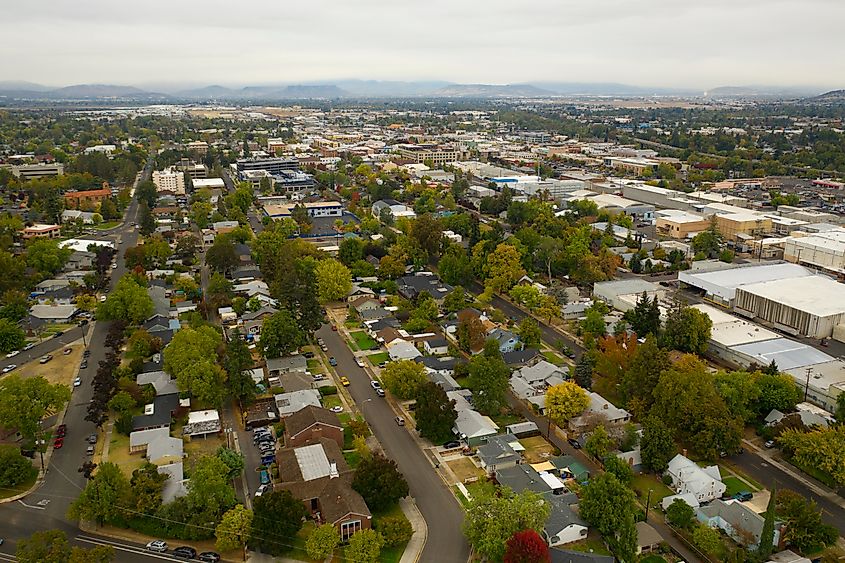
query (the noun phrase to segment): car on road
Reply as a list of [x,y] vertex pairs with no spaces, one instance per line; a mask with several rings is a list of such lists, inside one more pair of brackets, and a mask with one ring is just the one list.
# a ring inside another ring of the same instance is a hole
[[80,364],[80,369],[85,369],[88,367],[88,363],[87,359],[83,359],[81,363]]
[[53,358],[52,354],[48,354],[43,356],[39,359],[39,363],[41,364],[45,364],[52,360]]
[[562,350],[562,353],[568,358],[573,359],[575,358],[575,354],[573,350],[569,347],[568,346],[564,346]]
[[17,368],[17,365],[15,364],[10,364],[2,369],[2,373],[8,373],[12,371]]
[[263,495],[263,494],[271,489],[270,485],[269,484],[265,484],[259,486],[255,493],[255,497],[259,497]]
[[269,473],[266,469],[262,469],[259,473],[259,481],[262,485],[271,483],[270,482],[270,477]]
[[86,440],[88,444],[92,444],[92,445],[97,443],[98,438],[96,433],[94,433],[89,435]]
[[91,351],[86,349],[83,353],[83,357],[86,358],[88,358],[89,357],[91,352],[89,352]]
[[387,362],[380,362],[378,365],[378,366],[380,369],[384,369],[387,365]]
[[337,331],[338,329],[336,325],[331,325],[331,330],[333,331]]
[[67,427],[66,424],[62,424],[56,427],[56,436],[59,437],[63,437],[65,436],[67,431]]
[[81,377],[76,377],[73,381],[73,387],[78,387],[82,385]]
[[20,353],[20,350],[16,350],[11,352],[6,355],[7,358],[11,358],[15,356]]
[[117,263],[113,263],[111,266],[111,269],[117,269],[118,266]]
[[275,454],[264,454],[261,458],[261,464],[264,465],[270,465],[276,462]]
[[71,354],[72,350],[71,348],[65,348],[63,351],[63,355],[67,355]]
[[345,387],[350,385],[350,382],[347,377],[341,375],[340,380],[341,385],[345,386]]
[[764,443],[764,447],[768,449],[770,449],[775,447],[775,441],[773,440],[769,440]]
[[333,356],[329,358],[329,362],[331,366],[337,366],[337,362],[335,358]]
[[381,388],[381,385],[379,381],[375,380],[371,380],[370,382],[371,386],[374,390],[377,390]]
[[320,347],[323,352],[327,352],[328,351],[328,347],[324,344],[321,344]]
[[78,326],[83,327],[90,323],[89,322],[87,319],[83,319],[79,321]]
[[381,388],[379,388],[374,391],[376,392],[377,396],[381,397],[385,397],[385,393],[383,389]]
[[23,349],[23,351],[28,351],[34,348],[37,345],[34,343],[29,343],[31,344],[27,344]]
[[203,552],[198,555],[198,560],[203,562],[210,563],[216,563],[221,560],[221,556],[215,552]]
[[302,354],[307,359],[313,359],[315,356],[314,352],[308,351]]
[[93,456],[95,451],[95,449],[93,445],[89,445],[86,449],[86,455],[89,456]]
[[190,559],[194,559],[197,555],[197,551],[193,547],[187,546],[181,546],[173,549],[172,555],[178,558]]
[[99,299],[100,302],[105,302],[107,300],[107,296],[105,295],[101,295]]
[[54,449],[61,449],[63,446],[63,437],[57,437],[55,440],[53,445]]
[[167,551],[168,546],[166,542],[161,540],[153,540],[146,544],[146,550],[162,553]]
[[581,445],[577,440],[573,438],[570,438],[566,441],[575,449],[581,449]]
[[343,407],[341,406],[334,406],[329,409],[329,410],[334,413],[339,413],[343,412]]
[[395,419],[398,426],[403,426],[405,425],[405,421],[403,417],[399,416],[395,417]]
[[64,333],[64,331],[60,331],[62,330],[58,331],[53,334],[53,338],[57,338],[62,336]]
[[266,454],[275,450],[275,442],[259,442],[256,446],[258,450],[262,452],[262,454]]
[[363,360],[360,358],[356,358],[356,364],[361,368],[365,368],[365,364]]

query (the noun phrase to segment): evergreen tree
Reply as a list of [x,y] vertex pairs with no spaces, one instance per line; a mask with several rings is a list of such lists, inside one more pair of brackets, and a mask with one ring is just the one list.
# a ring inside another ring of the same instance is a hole
[[761,561],[767,561],[773,550],[774,534],[774,524],[776,508],[776,502],[777,490],[773,487],[764,517],[764,521],[757,552]]
[[593,372],[595,367],[595,360],[592,355],[588,353],[584,353],[576,365],[573,371],[573,377],[575,382],[581,387],[588,390],[591,389]]

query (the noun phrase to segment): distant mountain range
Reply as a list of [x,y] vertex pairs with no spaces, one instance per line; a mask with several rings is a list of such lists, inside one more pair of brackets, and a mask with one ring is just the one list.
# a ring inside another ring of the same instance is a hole
[[827,92],[820,95],[804,99],[801,103],[810,104],[820,104],[824,105],[845,104],[845,89],[840,89]]
[[[441,81],[404,81],[341,80],[304,84],[281,84],[235,88],[218,85],[212,85],[187,89],[175,87],[153,87],[156,91],[133,86],[102,84],[83,84],[60,87],[50,87],[25,81],[0,81],[0,100],[45,101],[93,101],[194,102],[225,101],[252,102],[310,99],[412,98],[417,97],[448,98],[528,98],[562,96],[609,97],[680,96],[705,96],[716,99],[735,98],[801,99],[819,95],[821,91],[810,89],[749,86],[721,86],[703,93],[692,89],[642,87],[616,83],[547,82],[508,84],[460,84]],[[837,103],[835,96],[824,103]]]

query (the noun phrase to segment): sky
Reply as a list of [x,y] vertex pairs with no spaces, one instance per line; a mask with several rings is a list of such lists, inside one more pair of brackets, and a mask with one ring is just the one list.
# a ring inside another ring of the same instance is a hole
[[637,85],[706,89],[726,85],[765,85],[845,87],[845,0],[394,0],[186,0],[122,2],[111,0],[10,0],[3,3],[0,42],[0,81],[23,80],[54,86],[84,83],[139,85],[258,85],[356,79],[393,80],[442,80],[463,83],[580,82],[619,82]]

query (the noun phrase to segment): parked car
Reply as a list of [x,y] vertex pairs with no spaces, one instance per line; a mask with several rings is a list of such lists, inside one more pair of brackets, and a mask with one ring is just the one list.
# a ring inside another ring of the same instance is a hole
[[259,478],[260,484],[269,484],[270,482],[270,476],[268,471],[264,469],[262,469],[259,473]]
[[66,355],[67,355],[71,354],[72,350],[71,348],[66,348],[63,350],[63,354]]
[[62,424],[56,427],[56,436],[60,437],[64,437],[66,435],[67,429],[67,428],[66,424]]
[[39,359],[39,363],[41,364],[45,364],[52,360],[53,356],[50,354],[48,354],[43,356]]
[[381,388],[379,388],[374,391],[376,392],[377,396],[381,397],[385,397],[385,393],[383,389]]
[[334,406],[329,409],[329,410],[334,413],[339,413],[343,412],[343,407],[341,406]]
[[216,563],[221,560],[221,556],[215,552],[209,552],[203,552],[198,555],[198,560],[209,563]]
[[53,444],[54,449],[61,449],[63,446],[63,437],[57,437],[54,442],[54,446]]
[[152,551],[161,553],[166,552],[168,547],[166,542],[159,540],[154,540],[146,543],[146,549]]
[[347,377],[341,375],[340,380],[341,385],[345,386],[345,387],[350,385],[350,382]]
[[577,440],[573,438],[570,438],[566,441],[575,449],[581,449],[581,445]]
[[11,352],[6,355],[7,358],[11,358],[19,354],[21,352],[18,350],[16,350]]
[[81,363],[80,364],[80,369],[85,369],[88,367],[88,363],[87,359],[83,359]]
[[91,456],[93,456],[95,451],[95,449],[93,445],[89,445],[86,449],[86,455]]
[[753,493],[746,491],[741,491],[732,496],[733,498],[741,502],[745,502],[750,501],[753,497]]
[[327,352],[328,351],[328,347],[324,344],[320,345],[321,349],[323,352]]
[[88,358],[90,355],[90,350],[86,349],[83,353],[83,357],[86,358]]
[[78,387],[82,385],[81,377],[76,377],[73,381],[73,387]]
[[8,373],[12,371],[17,368],[17,365],[15,364],[10,364],[2,369],[2,373]]
[[335,358],[333,356],[329,358],[329,362],[331,366],[337,366],[337,362]]
[[271,454],[272,455],[263,455],[261,458],[261,464],[264,465],[270,465],[276,461],[275,455]]
[[37,345],[34,343],[29,343],[31,344],[27,344],[23,349],[23,351],[28,351],[34,348]]
[[62,336],[64,333],[65,332],[60,330],[53,334],[53,338],[57,338]]
[[189,559],[193,559],[197,556],[197,550],[189,546],[181,546],[173,549],[172,555],[179,558]]
[[331,330],[333,331],[337,331],[338,329],[336,325],[331,325]]
[[460,447],[461,445],[459,441],[456,441],[452,440],[454,441],[449,441],[443,444],[443,448],[448,449],[454,449]]
[[377,390],[381,388],[381,383],[376,380],[372,380],[370,381],[371,387],[375,390]]
[[260,485],[256,491],[255,493],[255,497],[259,497],[263,495],[266,492],[270,490],[270,485],[268,484],[264,484],[266,485]]
[[395,417],[395,419],[398,426],[403,426],[405,425],[405,421],[403,417],[399,416]]
[[92,445],[97,443],[98,438],[96,433],[92,434],[90,434],[87,438],[87,442]]
[[314,352],[308,351],[303,354],[303,356],[307,359],[313,359],[315,356]]
[[356,358],[356,364],[361,368],[365,368],[365,362],[360,358]]

